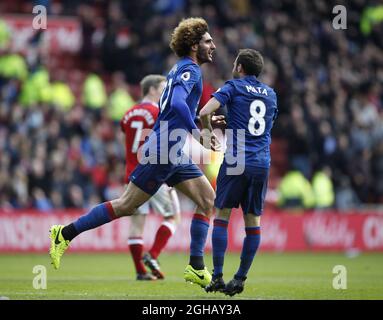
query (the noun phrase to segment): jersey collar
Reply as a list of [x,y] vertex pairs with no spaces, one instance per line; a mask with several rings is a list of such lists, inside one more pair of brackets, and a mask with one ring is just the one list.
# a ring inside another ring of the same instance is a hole
[[258,81],[257,77],[254,75],[245,75],[245,77],[243,78],[250,79],[254,79]]
[[192,62],[198,65],[197,61],[196,61],[190,56],[186,56],[183,58],[191,60]]

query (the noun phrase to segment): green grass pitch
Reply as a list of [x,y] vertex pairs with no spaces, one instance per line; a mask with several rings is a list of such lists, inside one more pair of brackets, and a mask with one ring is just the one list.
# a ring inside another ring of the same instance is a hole
[[[150,282],[136,281],[131,257],[127,254],[81,254],[68,252],[63,256],[60,270],[53,270],[48,255],[34,254],[0,254],[0,296],[16,299],[145,299],[153,300],[190,299],[330,299],[383,299],[383,254],[361,254],[350,258],[344,254],[316,253],[258,253],[248,276],[245,291],[241,294],[231,298],[219,293],[206,293],[198,286],[185,283],[183,279],[183,270],[188,260],[186,254],[163,254],[160,258],[162,269],[166,275],[166,280]],[[345,265],[347,272],[347,290],[335,290],[332,285],[334,276],[333,269],[337,265]],[[37,274],[32,273],[35,265],[44,265],[47,271],[47,289],[33,289],[33,279]],[[237,268],[239,261],[239,254],[228,254],[225,263],[225,280],[229,281]],[[212,269],[211,255],[207,255],[205,260],[209,269]]]

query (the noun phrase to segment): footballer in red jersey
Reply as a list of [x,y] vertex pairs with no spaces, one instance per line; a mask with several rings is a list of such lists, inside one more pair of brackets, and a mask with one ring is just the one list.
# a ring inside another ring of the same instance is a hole
[[[175,230],[176,226],[180,219],[180,214],[179,203],[176,191],[163,184],[155,195],[137,209],[137,212],[131,216],[131,220],[128,243],[136,269],[137,276],[137,280],[149,280],[164,279],[164,274],[161,272],[157,258],[164,247]],[[129,177],[131,173],[138,164],[138,152],[146,137],[150,132],[155,123],[159,113],[159,107],[157,103],[165,86],[166,78],[159,75],[148,75],[140,82],[143,98],[141,102],[130,109],[126,112],[120,123],[121,129],[125,135],[126,159],[126,167],[125,182],[129,184]],[[146,215],[150,212],[150,207],[164,217],[164,221],[157,231],[153,245],[149,252],[143,255],[143,232]],[[146,271],[145,264],[151,270],[151,274]]]
[[[126,112],[120,123],[121,129],[125,135],[126,159],[126,167],[125,182],[128,183],[130,174],[138,164],[138,150],[143,143],[145,138],[150,132],[158,116],[159,110],[158,104],[148,99],[143,99],[142,102],[134,106]],[[159,90],[159,88],[153,90]]]

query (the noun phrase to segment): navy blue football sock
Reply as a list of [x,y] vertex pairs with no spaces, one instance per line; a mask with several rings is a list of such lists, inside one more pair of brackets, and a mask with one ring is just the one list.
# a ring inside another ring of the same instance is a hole
[[214,219],[214,226],[212,234],[212,240],[213,260],[214,268],[213,277],[222,276],[223,271],[224,259],[225,254],[227,246],[227,233],[228,221],[220,219]]
[[114,210],[110,202],[105,202],[94,207],[86,214],[82,216],[76,221],[73,224],[76,230],[79,234],[87,230],[95,228],[111,221],[117,218],[114,212]]
[[240,266],[235,276],[235,278],[241,279],[246,278],[248,272],[252,263],[260,243],[261,235],[260,231],[260,227],[245,227],[246,232],[246,236],[244,240],[243,245],[241,256],[241,261]]
[[191,238],[190,251],[190,259],[189,264],[194,268],[199,270],[204,268],[203,255],[208,231],[209,227],[209,218],[203,215],[199,214],[194,214],[191,224],[190,231]]

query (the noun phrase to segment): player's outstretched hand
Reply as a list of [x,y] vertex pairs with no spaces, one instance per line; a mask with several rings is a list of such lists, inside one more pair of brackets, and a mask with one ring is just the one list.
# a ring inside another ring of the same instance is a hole
[[211,118],[211,124],[217,126],[222,125],[226,125],[225,116],[223,115],[213,115]]

